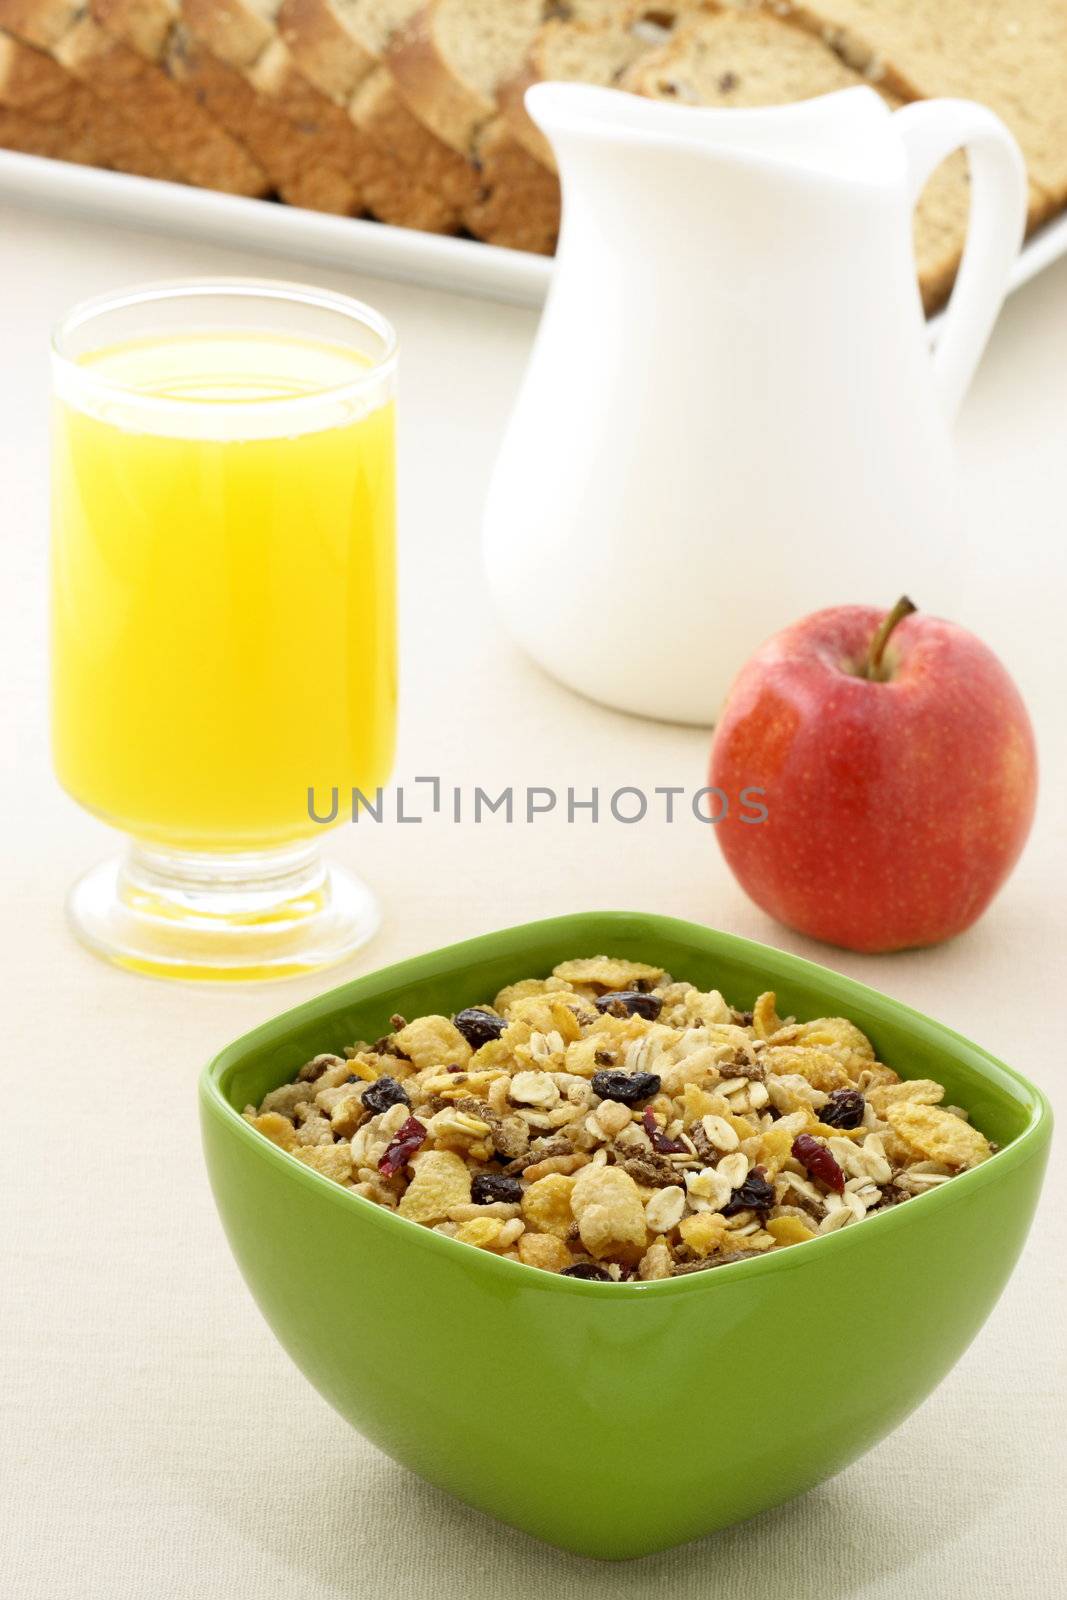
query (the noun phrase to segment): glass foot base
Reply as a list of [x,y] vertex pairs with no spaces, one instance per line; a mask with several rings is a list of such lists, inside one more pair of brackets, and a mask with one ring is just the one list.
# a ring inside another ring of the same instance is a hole
[[273,851],[221,854],[174,851],[134,843],[125,857],[108,860],[90,871],[71,889],[67,911],[75,934],[91,951],[124,968],[159,977],[204,981],[263,981],[307,974],[346,961],[372,938],[381,920],[374,893],[359,879],[324,863],[316,845],[299,845]]

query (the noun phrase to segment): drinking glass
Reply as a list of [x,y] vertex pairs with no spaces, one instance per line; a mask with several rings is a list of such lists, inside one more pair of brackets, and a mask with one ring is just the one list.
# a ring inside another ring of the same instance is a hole
[[218,280],[155,284],[87,302],[65,317],[53,339],[52,717],[55,767],[61,784],[80,805],[130,836],[126,852],[83,876],[67,902],[74,931],[95,952],[139,972],[190,978],[265,978],[305,972],[346,959],[370,937],[379,922],[376,901],[364,883],[323,863],[319,842],[334,790],[371,792],[388,778],[393,758],[396,710],[394,385],[397,341],[386,319],[343,295],[285,283]]

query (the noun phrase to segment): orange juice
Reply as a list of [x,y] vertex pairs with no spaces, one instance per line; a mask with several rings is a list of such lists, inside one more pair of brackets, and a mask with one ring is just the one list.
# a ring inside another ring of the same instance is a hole
[[[78,370],[115,388],[116,403],[60,392],[55,423],[53,575],[53,715],[55,764],[62,784],[81,805],[136,836],[190,850],[261,849],[319,831],[307,812],[309,786],[327,803],[333,784],[370,790],[387,779],[393,756],[396,698],[393,406],[386,393],[371,401],[359,387],[367,360],[344,346],[251,332],[164,335],[117,344],[79,358]],[[123,416],[122,395],[149,402]],[[314,426],[302,401],[315,395]]]

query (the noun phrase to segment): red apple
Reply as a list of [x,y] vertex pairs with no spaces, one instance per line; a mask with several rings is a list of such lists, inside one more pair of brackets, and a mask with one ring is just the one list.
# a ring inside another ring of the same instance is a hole
[[[952,622],[921,615],[904,599],[889,614],[861,606],[837,607],[812,614],[771,638],[742,669],[729,695],[712,744],[709,782],[733,798],[746,789],[763,789],[747,806],[732,806],[715,830],[728,864],[751,899],[781,923],[820,940],[862,952],[882,952],[937,943],[962,932],[980,916],[1010,872],[1028,836],[1034,812],[1037,768],[1033,731],[1021,696],[999,660],[980,640]],[[757,800],[766,808],[766,821],[742,820],[758,815]]]

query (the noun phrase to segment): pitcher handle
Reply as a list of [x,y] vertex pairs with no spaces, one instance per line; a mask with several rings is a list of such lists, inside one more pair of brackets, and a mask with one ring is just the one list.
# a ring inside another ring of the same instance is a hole
[[971,181],[970,217],[963,255],[934,356],[935,379],[948,419],[954,418],[985,347],[1007,290],[1008,277],[1024,236],[1028,198],[1026,169],[1019,147],[1004,123],[988,109],[972,101],[944,98],[909,104],[895,112],[894,121],[903,139],[908,160],[910,190],[914,205],[935,168],[958,147],[967,150]]

